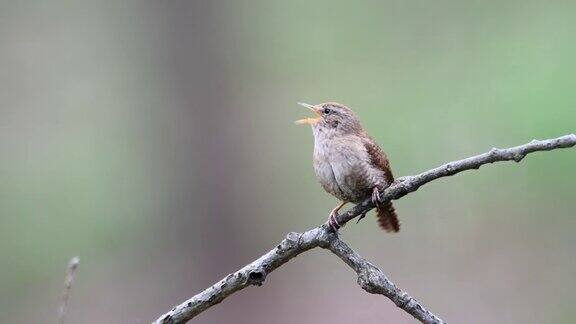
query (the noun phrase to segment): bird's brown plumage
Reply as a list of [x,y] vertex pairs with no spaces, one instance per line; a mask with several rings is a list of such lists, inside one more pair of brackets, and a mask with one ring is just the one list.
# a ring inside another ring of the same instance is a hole
[[[387,156],[371,137],[367,137],[365,144],[366,149],[372,164],[378,168],[384,171],[384,176],[388,185],[388,186],[394,182],[394,178],[391,170]],[[391,201],[376,206],[378,221],[381,228],[388,232],[398,232],[400,229],[400,224],[394,207]],[[386,188],[378,188],[379,191]]]
[[[315,112],[318,117],[304,119],[299,122],[312,125],[315,140],[314,151],[314,168],[319,181],[326,191],[344,202],[359,203],[368,198],[377,190],[380,192],[392,184],[394,180],[386,154],[363,129],[357,117],[350,109],[343,105],[330,102],[314,106],[305,104],[304,105]],[[391,202],[376,205],[379,225],[388,232],[398,232],[400,227],[398,218]],[[334,219],[331,213],[331,221]],[[337,212],[337,207],[333,212]]]

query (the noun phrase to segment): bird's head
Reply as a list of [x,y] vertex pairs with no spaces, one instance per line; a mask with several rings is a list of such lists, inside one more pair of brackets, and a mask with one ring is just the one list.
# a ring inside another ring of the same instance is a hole
[[362,127],[359,120],[354,112],[347,107],[341,104],[333,102],[328,102],[315,105],[312,105],[304,103],[298,103],[298,104],[307,108],[314,112],[315,117],[304,118],[296,121],[296,124],[307,124],[311,125],[315,136],[340,136],[349,134],[362,132]]

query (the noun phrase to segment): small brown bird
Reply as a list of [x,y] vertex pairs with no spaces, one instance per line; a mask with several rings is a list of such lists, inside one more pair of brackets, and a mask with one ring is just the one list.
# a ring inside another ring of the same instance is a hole
[[311,124],[315,142],[313,158],[314,169],[318,179],[323,188],[329,193],[343,202],[331,211],[328,221],[331,227],[336,231],[341,227],[336,218],[340,209],[347,203],[359,203],[371,196],[376,207],[378,220],[381,227],[388,232],[399,232],[400,226],[394,207],[391,202],[380,203],[379,191],[383,190],[392,184],[394,180],[386,154],[364,130],[354,112],[344,105],[332,102],[314,105],[298,103],[316,113],[315,118],[306,118],[296,121],[297,124]]

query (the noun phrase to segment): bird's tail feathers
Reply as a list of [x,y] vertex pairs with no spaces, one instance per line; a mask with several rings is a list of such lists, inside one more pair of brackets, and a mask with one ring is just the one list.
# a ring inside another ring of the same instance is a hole
[[391,201],[383,204],[376,206],[376,210],[377,214],[378,222],[381,228],[388,232],[399,232],[400,228],[400,223],[394,207]]

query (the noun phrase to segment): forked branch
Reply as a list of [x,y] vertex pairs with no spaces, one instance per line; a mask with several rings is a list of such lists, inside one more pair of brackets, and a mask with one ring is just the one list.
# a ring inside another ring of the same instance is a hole
[[[296,256],[313,248],[320,247],[329,250],[341,259],[358,274],[358,285],[368,292],[386,296],[402,309],[423,323],[445,323],[441,319],[427,310],[416,300],[396,287],[381,270],[367,261],[354,251],[332,231],[327,223],[302,233],[291,233],[275,248],[243,268],[231,274],[205,290],[177,306],[156,320],[155,324],[178,324],[186,322],[207,309],[219,303],[230,295],[250,285],[262,285],[267,275]],[[476,169],[485,164],[503,161],[511,161],[520,162],[528,153],[572,147],[576,145],[576,134],[570,134],[559,138],[544,140],[534,140],[527,144],[505,149],[494,148],[486,153],[449,163],[413,176],[406,177],[387,188],[380,196],[383,202],[401,198],[409,193],[417,190],[420,186],[439,178],[453,175],[466,170]],[[370,198],[340,215],[336,221],[342,225],[374,208]]]

